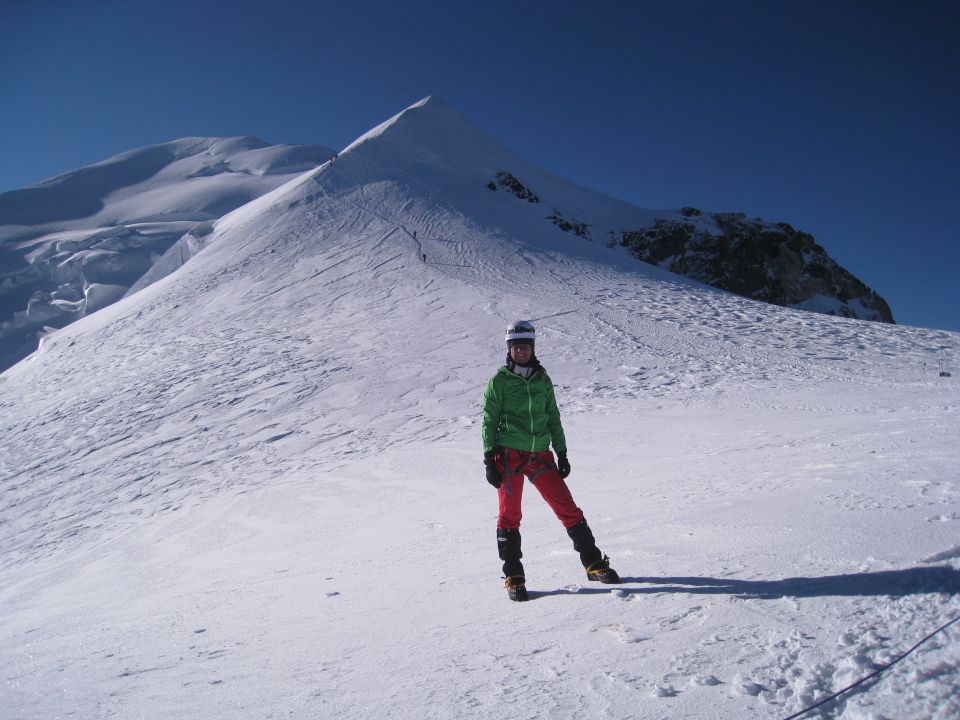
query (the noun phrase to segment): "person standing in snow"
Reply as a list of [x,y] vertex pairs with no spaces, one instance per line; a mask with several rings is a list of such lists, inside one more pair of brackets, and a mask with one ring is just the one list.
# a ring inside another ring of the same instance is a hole
[[[506,362],[488,382],[484,393],[482,434],[487,481],[499,491],[499,514],[497,528],[498,551],[511,600],[527,600],[520,536],[521,504],[524,478],[529,478],[565,527],[586,571],[588,579],[605,583],[619,583],[619,578],[597,546],[583,513],[574,501],[565,480],[571,471],[564,434],[552,382],[535,355],[535,328],[529,321],[516,321],[508,326],[506,334],[507,354]],[[550,449],[551,443],[557,455],[556,464]]]

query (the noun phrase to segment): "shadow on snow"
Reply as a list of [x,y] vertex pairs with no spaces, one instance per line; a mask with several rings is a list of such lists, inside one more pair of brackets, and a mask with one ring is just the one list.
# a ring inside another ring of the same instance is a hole
[[[739,580],[728,578],[690,577],[622,577],[620,586],[584,587],[573,590],[562,589],[553,591],[530,592],[530,599],[554,595],[609,594],[613,589],[627,595],[641,594],[674,593],[730,595],[743,598],[772,599],[787,597],[882,596],[902,596],[932,593],[960,594],[960,571],[948,566],[938,566],[897,570],[806,578],[789,578],[777,580]],[[640,583],[645,587],[628,587]]]

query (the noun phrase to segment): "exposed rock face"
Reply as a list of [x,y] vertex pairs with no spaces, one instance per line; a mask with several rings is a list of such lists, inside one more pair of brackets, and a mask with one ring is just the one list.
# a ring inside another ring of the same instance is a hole
[[[833,260],[811,235],[797,230],[785,223],[769,223],[757,218],[749,219],[744,213],[705,213],[693,207],[683,207],[673,212],[661,214],[651,225],[634,229],[609,231],[609,247],[625,247],[638,259],[691,279],[759,301],[838,316],[893,323],[892,312],[884,299]],[[539,204],[540,196],[509,172],[501,171],[486,186],[492,190],[504,189],[522,200]],[[562,230],[591,241],[591,223],[570,218],[559,208],[544,218]]]
[[651,227],[612,233],[611,243],[627,248],[639,259],[670,271],[743,296],[775,304],[847,317],[894,323],[890,308],[882,298],[832,259],[810,234],[799,231],[785,223],[768,223],[758,219],[749,219],[742,213],[704,213],[694,208],[681,208],[674,218],[658,218]]
[[507,190],[523,200],[533,203],[540,203],[540,198],[534,193],[520,182],[515,176],[510,173],[505,171],[501,171],[496,174],[496,181],[491,181],[487,186],[490,190],[495,190],[499,187]]
[[589,225],[585,223],[569,220],[558,210],[555,210],[554,213],[546,218],[566,232],[573,232],[577,235],[586,239],[590,239]]

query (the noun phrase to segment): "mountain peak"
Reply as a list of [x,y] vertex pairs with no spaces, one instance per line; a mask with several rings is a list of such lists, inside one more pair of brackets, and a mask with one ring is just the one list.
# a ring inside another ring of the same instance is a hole
[[427,96],[362,135],[342,151],[341,155],[356,154],[390,165],[412,161],[419,166],[454,167],[460,172],[483,169],[484,173],[504,165],[523,161],[477,126],[457,109],[435,96]]

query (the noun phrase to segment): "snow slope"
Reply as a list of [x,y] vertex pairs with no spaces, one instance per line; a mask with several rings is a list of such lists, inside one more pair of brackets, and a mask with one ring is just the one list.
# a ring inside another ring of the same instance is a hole
[[[332,163],[298,177],[221,218],[190,262],[137,293],[46,337],[39,351],[0,375],[0,705],[11,718],[425,718],[781,718],[867,674],[960,612],[960,394],[954,379],[936,377],[938,357],[956,358],[959,334],[829,317],[764,305],[688,282],[543,222],[543,208],[485,185],[500,170],[536,186],[545,204],[623,224],[647,213],[570,184],[514,156],[441,102],[428,98],[360,138]],[[481,388],[503,357],[503,327],[518,317],[538,324],[538,354],[556,382],[574,469],[569,482],[602,547],[626,581],[617,589],[587,584],[563,529],[529,485],[523,534],[531,603],[510,604],[502,588],[495,546],[496,499],[481,473],[479,419]],[[955,626],[821,716],[839,718],[957,717],[960,650]]]
[[[119,299],[181,238],[180,246],[202,237],[219,217],[327,161],[333,152],[320,146],[271,145],[252,137],[230,138],[188,138],[130,151],[23,189],[0,194],[0,370],[5,369],[37,348],[37,340],[46,330],[64,326]],[[175,268],[170,262],[160,267]],[[160,275],[156,267],[152,280]]]

